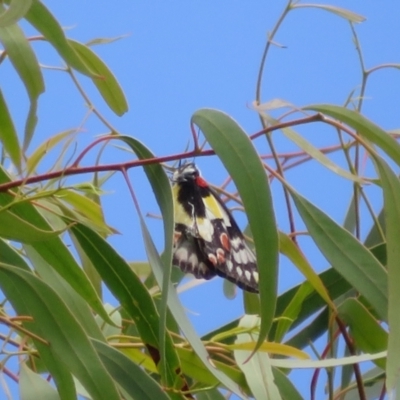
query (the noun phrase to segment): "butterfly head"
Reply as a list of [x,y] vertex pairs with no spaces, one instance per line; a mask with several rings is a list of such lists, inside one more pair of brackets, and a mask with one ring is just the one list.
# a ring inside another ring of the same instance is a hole
[[207,187],[208,185],[205,180],[201,177],[201,173],[197,167],[194,163],[187,163],[178,168],[174,173],[172,179],[172,183],[178,184],[187,183],[197,185],[201,187]]

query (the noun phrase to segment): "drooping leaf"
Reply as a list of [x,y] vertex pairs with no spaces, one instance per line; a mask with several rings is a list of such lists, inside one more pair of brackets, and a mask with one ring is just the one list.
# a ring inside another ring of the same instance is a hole
[[255,247],[259,272],[260,288],[261,318],[260,332],[258,346],[264,340],[271,326],[276,304],[278,253],[278,238],[270,190],[267,176],[258,154],[247,135],[237,123],[227,115],[219,111],[210,109],[203,109],[196,112],[192,117],[192,123],[199,127],[210,145],[221,160],[236,185],[246,211]]
[[3,96],[1,89],[0,91],[0,140],[15,166],[20,170],[21,166],[21,151],[19,145],[18,137],[10,114],[5,100]]
[[90,69],[96,73],[96,76],[92,77],[93,82],[108,105],[117,115],[122,116],[128,109],[128,105],[124,94],[121,88],[113,74],[102,60],[88,47],[74,40],[68,39],[68,43],[71,47],[80,57]]
[[[275,383],[274,377],[268,354],[259,352],[259,351],[248,360],[249,356],[252,354],[251,350],[234,350],[235,359],[239,367],[244,373],[249,386],[254,397],[258,399],[273,400],[278,400],[282,399],[278,389]],[[253,316],[245,315],[241,320],[239,325],[244,328],[252,328],[259,323],[259,317]],[[235,344],[239,344],[250,341],[256,342],[258,339],[255,334],[246,333],[242,333],[237,336]]]
[[[25,129],[24,148],[27,148],[31,140],[37,119],[36,111],[38,98],[44,90],[44,82],[37,58],[23,32],[21,28],[16,24],[4,27],[0,27],[0,40],[11,62],[22,81],[24,85],[30,100],[30,108],[28,115]],[[0,4],[0,11],[3,7]]]
[[33,0],[11,0],[7,9],[0,14],[0,27],[5,27],[14,24],[19,20],[24,17],[27,12],[31,6]]
[[[134,320],[143,341],[150,350],[159,351],[159,317],[154,303],[149,293],[140,280],[121,256],[99,235],[84,225],[77,223],[70,228],[81,247],[93,264],[110,290]],[[179,379],[179,361],[172,343],[171,338],[166,330],[166,359],[165,363],[166,369],[164,378],[171,386],[175,384],[177,379]]]
[[55,388],[50,385],[50,383],[38,374],[33,372],[30,368],[27,367],[25,363],[22,363],[20,367],[19,386],[20,400],[35,400],[39,399],[44,400],[60,400],[60,397]]
[[388,393],[400,389],[400,380],[398,374],[400,367],[400,316],[398,312],[398,306],[400,302],[400,266],[399,262],[400,256],[400,248],[399,244],[400,232],[400,184],[399,179],[394,172],[384,160],[376,154],[373,159],[380,178],[380,182],[383,190],[384,202],[384,211],[386,230],[386,244],[387,260],[388,282],[388,320],[389,328],[388,351],[388,357],[386,367],[386,385]]
[[[91,77],[96,75],[83,61],[68,43],[62,28],[56,19],[45,6],[41,1],[33,0],[30,8],[25,17],[29,23],[33,25],[56,50],[68,65],[85,75]],[[8,4],[10,0],[5,0]]]
[[[59,237],[53,237],[44,241],[34,241],[30,243],[45,261],[55,269],[88,303],[95,311],[101,315],[103,319],[111,323],[107,314],[104,309],[101,301],[95,290],[85,274],[79,266],[66,246]],[[45,231],[50,231],[51,227],[47,221],[31,203],[27,202],[14,204],[10,209],[16,215],[38,229]],[[8,206],[14,201],[14,197],[6,193],[0,193],[0,206]],[[2,167],[0,167],[0,183],[10,182],[10,179]]]
[[349,10],[339,7],[330,5],[320,4],[313,4],[295,3],[290,6],[293,9],[298,8],[296,9],[303,8],[315,8],[324,10],[334,14],[347,20],[354,23],[359,23],[365,21],[366,18]]
[[395,162],[400,166],[400,144],[391,136],[381,128],[357,112],[343,107],[332,105],[318,104],[320,105],[312,105],[303,108],[306,110],[311,110],[323,113],[336,119],[343,122],[354,129],[362,137],[364,137],[381,148]]
[[80,381],[94,398],[108,400],[120,398],[112,380],[104,368],[87,335],[60,298],[53,289],[29,272],[0,263],[0,286],[4,293],[19,315],[29,315],[33,317],[33,322],[27,322],[23,325],[48,342],[49,349],[61,360]]
[[[338,308],[340,318],[351,328],[351,334],[356,346],[365,353],[369,353],[374,354],[386,350],[388,342],[388,334],[373,316],[357,299],[352,298],[350,299],[346,299]],[[386,360],[383,358],[375,360],[375,363],[383,369],[385,369]]]
[[327,215],[307,200],[292,189],[290,189],[291,194],[297,208],[310,234],[314,241],[331,265],[335,269],[355,288],[361,293],[374,308],[383,320],[387,320],[387,308],[388,296],[387,287],[388,283],[387,278],[387,273],[385,269],[367,248],[362,245],[354,236],[335,222]]
[[168,400],[169,398],[157,382],[150,376],[138,365],[133,362],[127,357],[112,347],[102,342],[95,340],[91,340],[102,361],[109,373],[114,379],[133,399],[148,400],[160,399],[161,400]]

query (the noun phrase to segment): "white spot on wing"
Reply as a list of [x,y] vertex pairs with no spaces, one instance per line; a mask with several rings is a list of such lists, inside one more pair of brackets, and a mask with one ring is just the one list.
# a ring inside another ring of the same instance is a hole
[[231,260],[227,260],[226,263],[226,265],[229,271],[232,271],[233,267],[233,264]]
[[238,251],[233,251],[232,254],[233,252],[233,256],[235,260],[235,262],[240,264],[241,263],[241,259],[240,255]]
[[251,273],[247,270],[244,271],[246,279],[249,281],[251,280]]
[[259,276],[258,272],[254,271],[253,272],[253,276],[256,283],[259,283]]
[[194,266],[195,267],[197,266],[198,262],[198,258],[196,254],[194,253],[189,257],[188,262]]
[[198,232],[201,238],[206,241],[210,242],[212,241],[212,237],[214,233],[214,229],[212,224],[211,221],[206,218],[204,219],[198,219],[197,222],[197,226]]
[[179,261],[183,261],[186,262],[188,258],[188,252],[186,248],[182,247],[175,252],[175,256]]
[[247,245],[248,244],[245,244],[245,248],[247,251],[247,255],[249,259],[250,262],[256,262],[256,260],[255,256],[253,252]]
[[243,274],[243,272],[241,268],[240,267],[236,267],[237,274],[240,278]]
[[241,260],[243,264],[247,264],[248,262],[248,258],[247,251],[245,249],[241,249],[239,252],[239,255]]
[[241,238],[237,237],[231,240],[231,244],[234,249],[237,250],[238,250],[242,242]]

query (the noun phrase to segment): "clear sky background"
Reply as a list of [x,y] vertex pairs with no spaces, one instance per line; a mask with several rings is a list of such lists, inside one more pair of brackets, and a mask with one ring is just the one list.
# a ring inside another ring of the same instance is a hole
[[[129,112],[120,118],[112,114],[87,78],[79,76],[81,82],[98,108],[120,133],[137,137],[158,156],[175,154],[184,151],[191,139],[189,124],[191,115],[201,107],[215,108],[230,114],[250,134],[262,129],[257,114],[251,108],[255,95],[256,80],[262,52],[269,33],[287,2],[282,0],[270,1],[136,1],[122,0],[115,2],[79,0],[65,2],[43,1],[67,31],[68,36],[82,42],[98,38],[126,37],[111,44],[93,47],[115,74],[125,93],[129,104]],[[262,89],[263,103],[278,97],[299,107],[309,104],[322,103],[344,104],[352,90],[357,97],[361,78],[359,62],[348,21],[322,10],[307,8],[293,11],[283,23],[275,39],[283,47],[273,46],[267,60]],[[380,64],[400,62],[400,5],[394,0],[380,2],[349,0],[330,0],[327,4],[344,7],[366,17],[367,21],[356,25],[367,68]],[[62,131],[80,126],[87,112],[84,102],[66,74],[59,71],[45,70],[46,91],[40,98],[38,127],[30,148],[30,152],[47,138]],[[105,185],[106,194],[103,198],[107,223],[120,231],[109,240],[127,260],[141,260],[145,258],[138,221],[126,187],[120,176],[115,176]],[[339,221],[343,220],[351,195],[351,185],[315,163],[310,163],[288,173],[287,178],[301,192]],[[220,278],[182,294],[182,299],[198,332],[202,334],[240,316],[243,312],[240,292],[235,300],[226,300],[223,295]],[[388,69],[373,74],[369,81],[363,111],[365,115],[387,130],[399,128],[400,70]],[[0,84],[9,103],[18,129],[22,132],[29,103],[23,88],[9,64],[1,65]],[[143,213],[159,214],[151,189],[140,169],[130,171]],[[217,186],[225,180],[226,173],[215,156],[197,160],[205,178]],[[297,130],[318,146],[336,144],[335,135],[320,125],[304,126]],[[98,135],[108,132],[92,115],[85,123],[77,139],[78,149],[82,149]],[[302,280],[301,276],[286,260],[282,259],[279,286],[280,293]],[[274,203],[280,230],[288,232],[287,218],[280,186],[273,182]],[[58,56],[45,42],[34,42],[41,64],[56,66],[62,65]],[[132,155],[109,147],[101,161],[108,164],[131,159]],[[305,242],[315,269],[321,271],[328,266],[312,245]],[[310,372],[302,372],[296,382],[304,397],[308,398]],[[293,151],[297,148],[276,131],[273,136],[280,151]],[[148,222],[156,243],[161,244],[162,223],[149,217]],[[256,142],[260,152],[267,153],[267,147],[263,139]],[[85,161],[89,166],[97,154],[96,148]],[[23,26],[30,35],[38,34],[24,22]],[[54,158],[50,155],[42,168],[43,173]],[[243,228],[246,221],[236,213]],[[379,209],[380,198],[375,203]],[[363,226],[363,233],[370,227]]]

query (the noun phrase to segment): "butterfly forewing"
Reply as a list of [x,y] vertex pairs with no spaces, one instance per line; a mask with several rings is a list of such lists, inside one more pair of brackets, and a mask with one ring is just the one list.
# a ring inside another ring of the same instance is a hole
[[258,292],[258,275],[256,259],[253,253],[246,243],[242,233],[230,212],[215,191],[211,189],[201,177],[198,168],[191,162],[179,168],[175,173],[173,179],[174,184],[173,189],[175,200],[175,230],[173,263],[181,268],[185,272],[190,272],[197,278],[209,279],[216,275],[226,278],[241,288],[251,292]]

